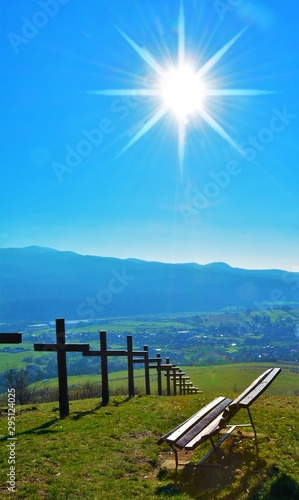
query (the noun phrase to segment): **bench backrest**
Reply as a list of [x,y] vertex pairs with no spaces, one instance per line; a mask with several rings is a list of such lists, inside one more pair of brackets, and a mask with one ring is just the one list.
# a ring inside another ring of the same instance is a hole
[[229,405],[225,409],[223,413],[222,420],[223,426],[227,424],[230,419],[238,412],[240,408],[248,408],[269,386],[278,375],[281,371],[281,368],[271,368],[267,370],[260,376],[248,387]]
[[243,397],[239,402],[240,407],[248,407],[264,392],[279,374],[282,370],[279,368],[273,368],[270,373],[268,373],[266,377],[262,379],[260,383]]

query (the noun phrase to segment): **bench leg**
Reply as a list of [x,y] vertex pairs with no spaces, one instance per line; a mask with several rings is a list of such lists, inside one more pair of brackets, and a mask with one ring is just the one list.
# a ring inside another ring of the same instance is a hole
[[214,452],[216,452],[219,464],[220,462],[221,464],[221,458],[217,449],[222,443],[224,441],[228,438],[235,428],[235,427],[233,424],[222,437],[215,443],[213,441],[211,437],[209,438],[211,442],[212,446],[212,447],[208,453],[202,458],[198,464],[199,465],[203,464]]
[[252,417],[250,411],[249,407],[247,407],[248,414],[250,419],[251,425],[253,429],[254,432],[255,440],[257,439],[256,429],[255,428]]
[[175,456],[176,472],[177,473],[179,463],[178,462],[178,454],[177,450],[175,446],[169,443],[171,448],[173,451]]
[[255,427],[253,421],[250,411],[249,407],[247,407],[248,414],[250,419],[251,425],[253,429],[254,433],[255,440],[256,452],[257,460],[258,458],[258,450],[257,439],[257,435]]
[[[217,447],[217,443],[219,443],[219,434],[218,436],[218,440],[216,444],[213,441],[213,440],[211,436],[209,437],[212,447],[211,451],[210,449],[211,454],[215,452],[217,457],[217,459],[219,463],[221,462],[221,458],[219,454],[218,449],[217,449],[219,445]],[[206,460],[207,455],[204,457]]]

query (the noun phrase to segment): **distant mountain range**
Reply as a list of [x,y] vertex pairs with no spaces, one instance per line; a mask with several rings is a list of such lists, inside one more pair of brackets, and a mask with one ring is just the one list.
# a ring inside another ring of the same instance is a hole
[[282,303],[299,304],[299,274],[278,270],[248,270],[231,267],[224,263],[200,265],[194,263],[182,264],[170,264],[132,259],[122,259],[80,255],[72,252],[39,247],[27,247],[25,248],[5,248],[0,250],[1,303],[0,314],[0,322],[31,321],[46,321],[61,317],[68,319],[91,319],[114,316],[127,316],[147,314],[219,311],[225,308],[263,309],[267,305],[273,306]]

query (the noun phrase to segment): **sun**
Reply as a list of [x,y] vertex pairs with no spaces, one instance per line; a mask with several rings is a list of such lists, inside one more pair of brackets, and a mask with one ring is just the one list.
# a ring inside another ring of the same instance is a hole
[[[244,28],[210,57],[200,68],[196,69],[187,62],[193,59],[185,54],[185,22],[183,0],[180,6],[178,29],[178,51],[177,64],[168,69],[163,68],[153,55],[145,48],[140,46],[120,29],[116,28],[123,37],[135,51],[148,65],[155,78],[155,82],[152,87],[111,89],[90,91],[88,93],[110,96],[141,96],[155,99],[158,104],[150,117],[144,119],[144,124],[122,149],[118,156],[122,154],[132,146],[146,134],[168,113],[172,114],[177,123],[178,131],[178,157],[180,172],[183,172],[185,153],[187,128],[190,122],[189,118],[195,116],[205,122],[220,136],[241,154],[243,154],[234,140],[209,111],[207,104],[208,100],[228,96],[256,96],[276,93],[275,91],[254,89],[226,88],[217,88],[215,77],[212,88],[204,82],[206,76],[220,61],[228,51],[246,31],[248,27]],[[196,124],[195,119],[191,122]]]
[[184,120],[191,115],[201,110],[205,95],[204,93],[205,89],[204,85],[200,77],[196,73],[193,67],[186,64],[166,72],[161,79],[161,92],[162,102],[171,113],[172,111],[178,120]]

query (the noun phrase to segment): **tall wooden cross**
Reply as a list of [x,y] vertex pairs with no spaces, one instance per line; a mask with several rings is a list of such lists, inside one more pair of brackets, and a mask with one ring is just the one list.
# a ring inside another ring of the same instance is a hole
[[0,344],[7,344],[7,343],[11,344],[15,344],[22,343],[22,334],[20,333],[0,333]]
[[38,343],[34,344],[34,351],[48,351],[57,352],[58,379],[59,387],[59,398],[60,418],[63,418],[69,415],[69,401],[68,392],[67,373],[66,352],[87,352],[89,349],[89,344],[65,344],[65,323],[64,319],[56,319],[56,344],[40,344]]

